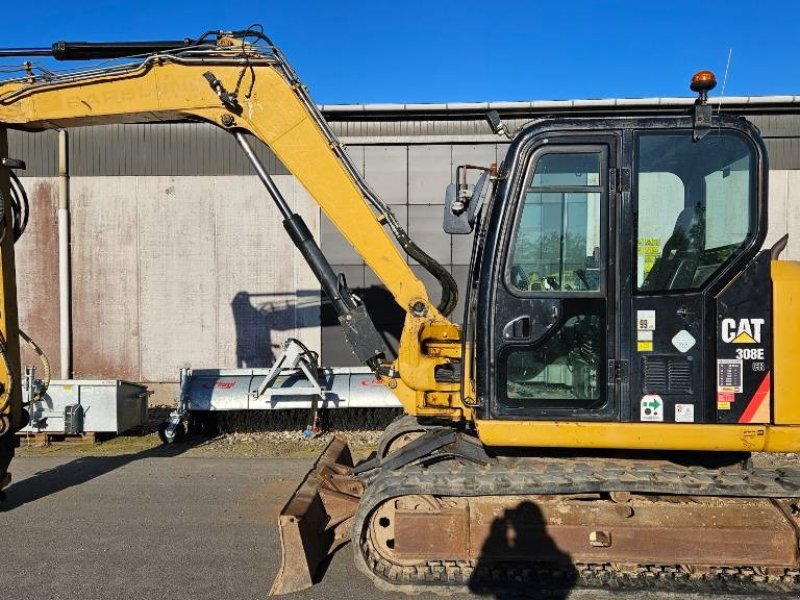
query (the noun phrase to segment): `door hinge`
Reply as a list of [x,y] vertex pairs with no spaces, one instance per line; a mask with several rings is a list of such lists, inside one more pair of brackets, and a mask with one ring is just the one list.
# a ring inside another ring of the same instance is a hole
[[631,181],[631,170],[628,168],[621,168],[619,169],[609,169],[609,186],[613,192],[621,193],[630,191]]
[[618,382],[627,382],[629,377],[629,364],[627,360],[622,360],[610,359],[608,362],[608,379]]

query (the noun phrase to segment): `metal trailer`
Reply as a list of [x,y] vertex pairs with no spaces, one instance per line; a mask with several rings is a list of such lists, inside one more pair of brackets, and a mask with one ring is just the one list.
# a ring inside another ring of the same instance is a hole
[[182,369],[180,375],[180,391],[177,408],[159,430],[163,442],[170,444],[185,433],[183,422],[192,412],[206,411],[211,412],[261,410],[310,410],[309,424],[305,432],[306,437],[312,437],[318,433],[318,411],[325,409],[364,409],[401,408],[400,402],[392,392],[376,378],[372,370],[366,367],[319,367],[317,354],[311,351],[296,339],[290,339],[285,343],[283,353],[272,367],[253,369]]
[[37,389],[41,383],[33,378],[33,370],[29,369],[23,382],[23,392],[28,394],[30,423],[20,431],[34,433],[58,433],[71,434],[94,433],[113,433],[118,434],[147,423],[147,400],[150,393],[146,386],[122,380],[80,380],[74,379],[52,380],[44,393],[39,397]]

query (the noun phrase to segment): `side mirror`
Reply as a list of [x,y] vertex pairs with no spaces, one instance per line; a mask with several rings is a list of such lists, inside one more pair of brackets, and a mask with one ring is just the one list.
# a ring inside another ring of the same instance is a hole
[[[482,206],[492,168],[474,167],[466,165],[457,167],[457,180],[461,179],[462,183],[452,183],[447,186],[443,219],[443,230],[449,234],[470,234],[473,230]],[[480,169],[482,172],[474,186],[465,183],[465,177],[459,177],[463,169],[464,173],[468,169]]]

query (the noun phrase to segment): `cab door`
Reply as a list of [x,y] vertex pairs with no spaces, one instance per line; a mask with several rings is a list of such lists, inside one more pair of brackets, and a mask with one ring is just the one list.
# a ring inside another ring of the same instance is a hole
[[496,239],[487,240],[482,278],[493,272],[494,291],[481,295],[490,318],[484,331],[477,332],[492,356],[484,356],[484,393],[491,398],[487,418],[538,420],[616,420],[620,398],[616,315],[616,222],[619,133],[606,131],[597,133],[539,135],[512,150],[516,173],[511,173],[504,196],[493,210],[493,224],[502,234]]
[[[759,205],[757,152],[750,138],[734,128],[716,127],[713,134],[697,140],[689,128],[672,127],[659,129],[638,129],[632,132],[633,170],[629,232],[621,255],[626,258],[629,288],[621,291],[634,325],[625,331],[624,347],[630,348],[630,409],[621,411],[633,422],[710,423],[735,423],[752,418],[769,423],[768,403],[758,388],[769,390],[770,337],[769,324],[770,294],[769,268],[746,267],[758,250],[766,228],[766,211]],[[758,417],[745,412],[753,402],[764,407]]]

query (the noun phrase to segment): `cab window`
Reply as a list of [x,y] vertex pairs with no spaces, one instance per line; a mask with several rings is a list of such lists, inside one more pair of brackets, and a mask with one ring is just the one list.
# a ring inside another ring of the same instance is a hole
[[638,134],[637,143],[636,253],[635,276],[638,291],[659,292],[700,289],[733,257],[745,246],[753,234],[755,217],[753,187],[755,162],[752,148],[744,138],[731,132],[714,131],[698,142],[693,141],[690,133],[670,134],[651,132]]
[[597,291],[600,286],[600,180],[601,158],[598,152],[555,153],[541,155],[528,176],[521,213],[518,221],[511,254],[509,278],[512,286],[518,290],[528,292]]

